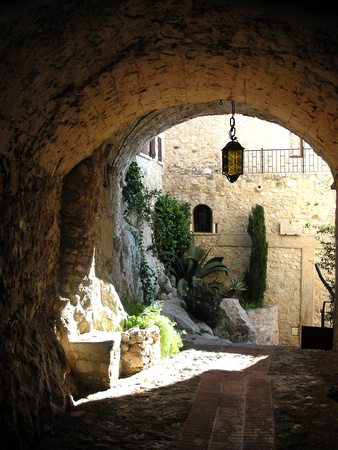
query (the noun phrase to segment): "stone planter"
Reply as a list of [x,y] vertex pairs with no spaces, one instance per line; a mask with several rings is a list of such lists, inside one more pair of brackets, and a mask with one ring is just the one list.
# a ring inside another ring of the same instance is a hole
[[301,337],[301,349],[313,349],[332,350],[333,344],[333,328],[329,328],[308,326],[302,326]]
[[121,348],[120,371],[120,377],[127,377],[139,372],[155,364],[158,364],[161,356],[160,341],[160,335],[159,328],[155,325],[146,329],[139,329],[138,327],[134,327],[121,334]]

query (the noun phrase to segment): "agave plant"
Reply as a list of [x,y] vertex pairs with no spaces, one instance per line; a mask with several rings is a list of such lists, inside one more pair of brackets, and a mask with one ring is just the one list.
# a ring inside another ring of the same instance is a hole
[[246,291],[247,289],[245,282],[237,279],[232,278],[232,279],[225,283],[228,288],[229,286],[230,290],[227,292],[226,293],[227,297],[231,297],[230,298],[236,293],[240,291]]
[[[188,287],[192,287],[201,284],[203,278],[213,272],[223,271],[229,274],[231,270],[222,263],[224,257],[214,257],[207,261],[207,258],[212,248],[207,251],[206,249],[196,246],[194,240],[194,236],[191,236],[190,248],[188,256],[180,255],[181,256],[176,256],[173,268],[173,272],[176,279],[176,285],[178,292],[182,294]],[[213,283],[217,284],[216,278]]]

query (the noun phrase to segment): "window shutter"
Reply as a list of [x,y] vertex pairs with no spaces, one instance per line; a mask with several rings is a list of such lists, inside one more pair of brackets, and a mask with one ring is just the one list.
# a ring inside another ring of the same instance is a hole
[[158,139],[158,161],[162,162],[162,140],[159,136]]
[[155,139],[152,139],[149,144],[149,156],[154,159],[156,156],[155,143]]

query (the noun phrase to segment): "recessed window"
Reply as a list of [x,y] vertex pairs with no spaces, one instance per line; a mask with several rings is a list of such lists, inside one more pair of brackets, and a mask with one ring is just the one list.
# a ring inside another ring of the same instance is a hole
[[211,233],[212,231],[212,210],[208,206],[204,204],[200,204],[200,205],[195,206],[193,215],[194,221],[194,231],[197,232]]
[[148,154],[152,159],[156,159],[156,156],[158,161],[162,162],[162,138],[158,136],[157,137],[152,139],[149,143],[149,150]]

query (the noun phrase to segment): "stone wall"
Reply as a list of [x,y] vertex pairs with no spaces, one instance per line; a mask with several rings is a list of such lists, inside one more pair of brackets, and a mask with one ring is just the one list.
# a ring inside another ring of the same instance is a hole
[[139,329],[138,327],[134,327],[122,333],[121,340],[120,376],[125,377],[129,376],[148,368],[155,364],[158,364],[161,356],[160,337],[159,328],[155,325],[146,329]]
[[1,442],[11,442],[14,448],[20,448],[21,443],[30,442],[45,429],[46,423],[50,423],[55,415],[60,414],[68,404],[68,394],[64,384],[64,375],[66,368],[66,360],[64,352],[55,335],[55,319],[58,309],[58,264],[60,232],[59,227],[59,218],[61,183],[49,176],[43,177],[35,167],[29,167],[32,162],[28,159],[20,162],[18,157],[0,155],[0,333],[1,356],[0,361],[0,416]]
[[249,319],[255,329],[257,337],[257,341],[256,341],[258,345],[278,345],[279,343],[278,311],[278,305],[271,305],[265,308],[250,309],[246,310]]
[[[190,202],[192,211],[199,204],[207,204],[212,210],[214,223],[218,233],[195,233],[196,244],[206,248],[214,247],[210,256],[223,256],[225,264],[232,270],[234,278],[242,279],[249,263],[250,251],[250,239],[246,232],[249,214],[254,204],[261,204],[264,208],[269,248],[267,289],[265,297],[267,304],[279,304],[279,323],[280,343],[298,345],[300,337],[299,328],[303,325],[320,325],[320,311],[323,300],[327,299],[325,289],[315,273],[313,263],[320,248],[310,231],[304,228],[305,223],[310,222],[314,224],[334,222],[335,206],[335,192],[330,190],[332,179],[330,172],[318,173],[307,173],[249,174],[241,176],[237,182],[232,184],[221,174],[221,150],[229,139],[226,134],[229,128],[229,116],[198,118],[176,126],[167,131],[165,135],[165,170],[163,180],[163,191],[170,191],[179,201]],[[242,116],[235,115],[238,141],[246,148],[287,148],[294,144],[295,136],[279,126]],[[281,221],[290,221],[297,234],[293,236],[280,234]]]

